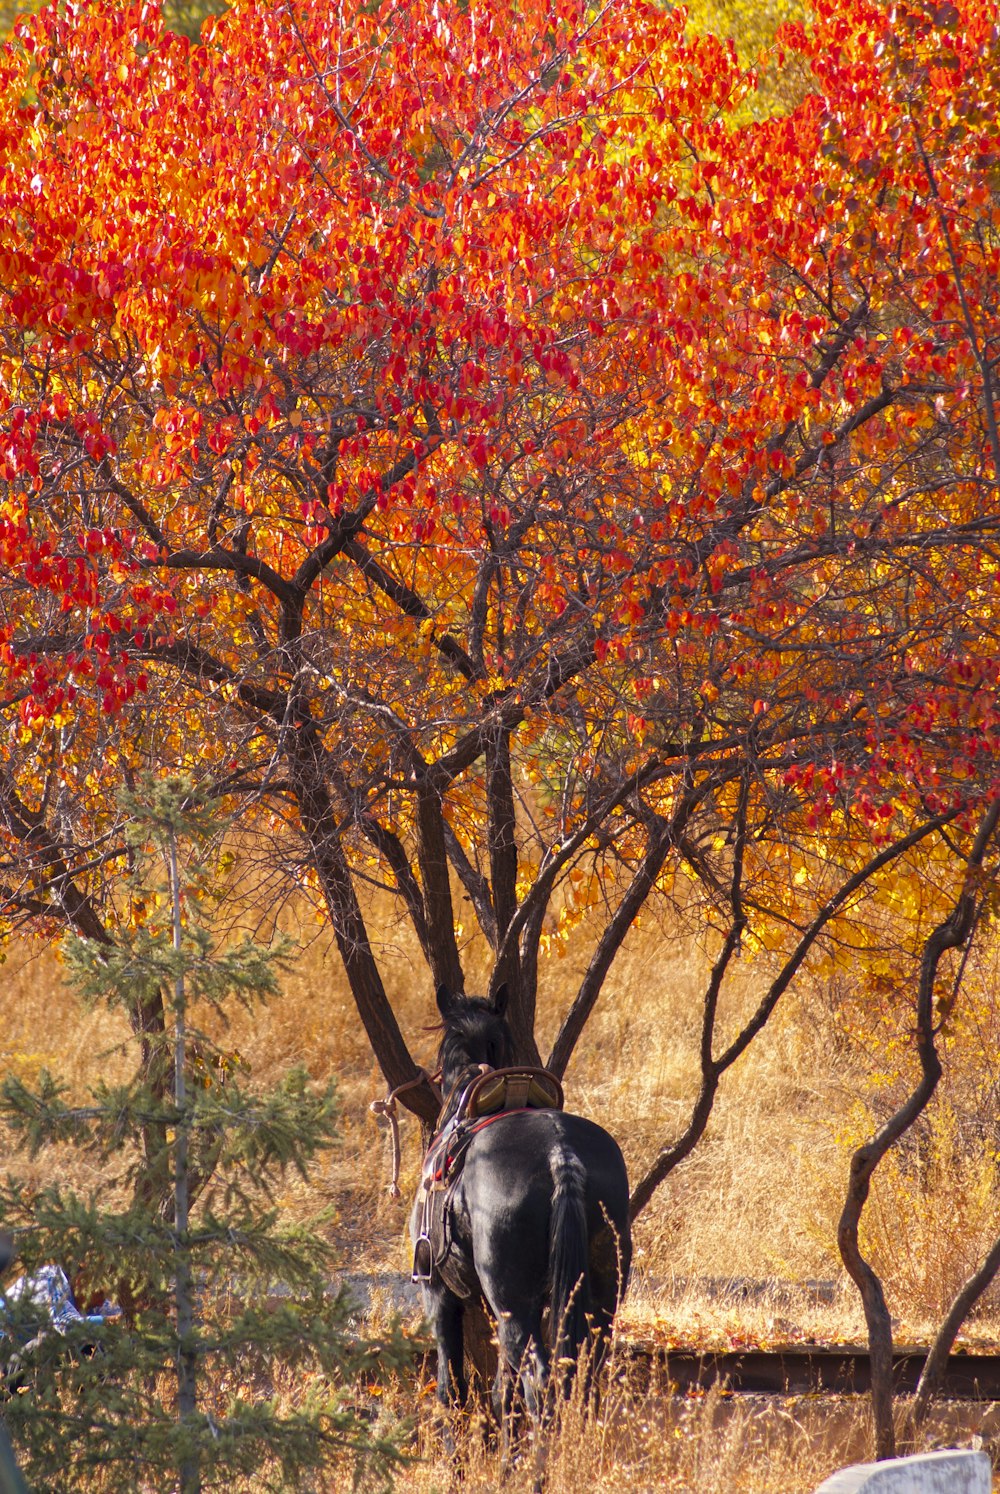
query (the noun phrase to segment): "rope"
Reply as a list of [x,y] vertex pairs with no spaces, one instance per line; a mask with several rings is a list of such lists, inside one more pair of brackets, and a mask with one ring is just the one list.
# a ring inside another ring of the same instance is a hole
[[438,1089],[436,1079],[421,1068],[417,1077],[401,1084],[390,1090],[385,1099],[372,1101],[370,1105],[371,1112],[387,1121],[390,1131],[391,1153],[391,1180],[388,1188],[389,1196],[395,1201],[400,1200],[399,1176],[401,1156],[397,1108],[396,1101],[399,1095],[426,1082],[434,1089]]

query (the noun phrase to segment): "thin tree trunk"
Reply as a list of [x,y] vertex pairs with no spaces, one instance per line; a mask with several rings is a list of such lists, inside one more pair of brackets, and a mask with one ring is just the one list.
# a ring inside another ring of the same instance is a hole
[[619,905],[600,938],[578,992],[558,1032],[547,1067],[561,1078],[597,1001],[605,979],[637,915],[643,906],[662,868],[669,849],[674,843],[674,826],[657,818],[649,828],[646,852]]
[[[879,1146],[877,1140],[856,1150],[851,1160],[847,1194],[838,1227],[838,1248],[846,1269],[858,1288],[862,1301],[868,1334],[871,1387],[871,1403],[876,1439],[876,1457],[880,1460],[895,1457],[895,1436],[893,1422],[892,1362],[893,1344],[891,1319],[879,1277],[861,1253],[858,1238],[860,1217],[869,1192],[871,1175],[890,1145]],[[931,1085],[926,1098],[934,1091]]]
[[959,947],[972,935],[977,905],[972,874],[979,869],[1000,815],[1000,801],[995,801],[983,818],[967,862],[963,888],[950,915],[933,930],[924,945],[916,1005],[916,1045],[921,1068],[921,1079],[903,1104],[878,1130],[872,1139],[856,1150],[852,1158],[846,1198],[838,1228],[838,1244],[844,1265],[860,1291],[868,1330],[871,1373],[871,1401],[875,1427],[877,1460],[890,1459],[897,1453],[893,1414],[892,1358],[893,1343],[891,1322],[880,1280],[858,1246],[860,1218],[869,1193],[871,1179],[880,1161],[917,1119],[934,1094],[942,1071],[935,1040],[934,1011],[934,984],[941,958],[947,950]]
[[531,942],[536,927],[530,918],[525,926],[526,944],[519,940],[503,940],[517,913],[517,821],[514,812],[514,780],[510,757],[510,727],[499,719],[486,745],[486,835],[490,856],[490,882],[496,929],[496,945],[499,951],[490,980],[490,996],[505,984],[510,994],[507,1010],[507,1018],[514,1040],[514,1057],[524,1064],[540,1064],[541,1058],[535,1038],[535,1008],[538,992],[538,963]]
[[[704,1020],[702,1083],[687,1127],[681,1137],[659,1153],[633,1191],[630,1208],[632,1220],[637,1217],[672,1170],[689,1155],[705,1130],[721,1076],[743,1054],[766,1024],[828,922],[852,895],[894,860],[955,817],[954,811],[927,822],[895,844],[884,849],[844,882],[815,916],[750,1018],[722,1054],[712,1061],[711,1070],[704,1066]],[[706,1017],[716,997],[712,991],[723,973],[717,969],[713,973],[706,999]],[[733,929],[726,944],[735,937]]]
[[175,1298],[178,1347],[177,1353],[178,1414],[182,1430],[191,1428],[191,1445],[183,1451],[179,1462],[180,1494],[201,1494],[200,1463],[195,1438],[194,1419],[197,1413],[197,1351],[195,1341],[195,1315],[194,1288],[189,1249],[189,1138],[190,1124],[186,1088],[186,997],[184,977],[179,964],[182,945],[182,915],[176,835],[171,831],[168,850],[172,913],[173,950],[179,961],[174,990],[174,1095],[177,1117],[174,1151],[174,1235],[176,1243],[175,1276]]
[[[490,877],[498,948],[517,911],[517,843],[509,728],[499,721],[486,749],[487,835],[490,863]],[[516,1058],[536,1064],[539,1058],[534,1035],[536,1000],[535,983],[527,982],[518,944],[507,943],[496,963],[491,982],[491,991],[506,983],[510,996],[507,1017],[514,1040]]]
[[969,1313],[994,1280],[1000,1270],[1000,1237],[998,1237],[980,1267],[966,1281],[955,1297],[939,1329],[923,1367],[910,1411],[911,1428],[916,1431],[924,1421],[932,1399],[939,1393],[950,1352],[957,1336]]
[[[521,929],[518,952],[520,976],[523,991],[531,993],[531,1011],[535,1011],[538,987],[539,957],[539,944],[544,928],[546,913],[545,905],[538,901],[532,908]],[[522,1051],[523,1061],[533,1065],[541,1065],[541,1056],[532,1030],[527,1035],[530,1041],[526,1042]],[[496,987],[491,979],[491,995]]]
[[[297,734],[296,748],[288,753],[289,774],[305,833],[308,838],[349,985],[372,1049],[388,1085],[393,1089],[419,1079],[422,1073],[411,1057],[387,997],[340,840],[338,822],[305,728]],[[428,1082],[401,1093],[399,1101],[431,1126],[437,1119],[440,1101]]]
[[427,934],[432,977],[435,988],[443,984],[451,992],[464,992],[464,976],[456,938],[441,793],[430,777],[426,775],[418,787],[417,800],[418,854],[427,924]]
[[635,1189],[630,1200],[630,1217],[633,1221],[647,1204],[663,1176],[691,1152],[707,1128],[724,1065],[714,1057],[715,1030],[719,999],[724,979],[730,963],[739,950],[746,923],[742,894],[749,778],[745,773],[741,784],[730,886],[732,923],[712,970],[704,1002],[699,1058],[701,1077],[700,1091],[685,1132],[669,1151],[663,1152]]

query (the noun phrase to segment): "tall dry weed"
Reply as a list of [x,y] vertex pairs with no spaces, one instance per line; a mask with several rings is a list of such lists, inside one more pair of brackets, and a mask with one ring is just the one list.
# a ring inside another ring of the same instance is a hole
[[[611,1384],[596,1415],[575,1396],[560,1409],[545,1460],[545,1494],[722,1494],[808,1494],[839,1465],[843,1446],[864,1457],[869,1447],[866,1411],[858,1401],[840,1404],[834,1436],[819,1408],[801,1399],[756,1404],[717,1389],[699,1398],[680,1400],[644,1389],[624,1376]],[[410,1449],[412,1460],[396,1477],[397,1494],[494,1494],[500,1486],[508,1494],[531,1494],[536,1474],[536,1459],[530,1442],[524,1446],[520,1460],[503,1472],[498,1448],[484,1438],[481,1421],[471,1416],[453,1424],[456,1440],[454,1456],[445,1452],[437,1416],[422,1413]],[[347,1494],[347,1480],[329,1485],[328,1494]]]

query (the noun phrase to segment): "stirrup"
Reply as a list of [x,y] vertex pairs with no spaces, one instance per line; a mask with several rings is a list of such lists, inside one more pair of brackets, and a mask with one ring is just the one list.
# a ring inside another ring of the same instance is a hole
[[415,1242],[411,1280],[416,1283],[430,1281],[432,1274],[433,1261],[430,1238],[423,1232]]

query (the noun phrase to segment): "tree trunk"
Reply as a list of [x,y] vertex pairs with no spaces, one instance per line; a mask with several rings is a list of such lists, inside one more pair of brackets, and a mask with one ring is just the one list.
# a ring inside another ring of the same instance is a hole
[[919,1429],[925,1419],[931,1400],[939,1393],[949,1355],[959,1332],[969,1313],[994,1280],[1000,1267],[1000,1238],[998,1236],[979,1269],[970,1276],[956,1295],[941,1325],[925,1361],[910,1410],[910,1427],[913,1432]]
[[619,905],[600,938],[578,992],[558,1032],[547,1067],[561,1078],[590,1017],[608,973],[636,917],[641,910],[661,870],[674,837],[674,827],[656,817],[649,830],[646,852]]
[[[409,1053],[384,988],[340,840],[338,822],[317,761],[319,746],[311,741],[311,730],[306,727],[295,734],[297,741],[288,754],[289,771],[301,818],[330,915],[339,950],[359,1015],[388,1086],[394,1088],[420,1079],[421,1072]],[[439,1100],[430,1084],[426,1082],[407,1089],[400,1097],[401,1102],[423,1120],[433,1125],[439,1110]]]
[[428,777],[419,785],[417,799],[418,854],[426,917],[428,946],[433,983],[436,988],[443,984],[450,992],[464,992],[464,977],[455,934],[455,925],[441,796],[440,791]]
[[[487,835],[497,946],[499,950],[517,910],[517,844],[509,729],[499,721],[488,741],[486,754],[487,814]],[[527,980],[517,945],[508,943],[505,952],[498,958],[491,981],[491,993],[505,983],[509,993],[507,1019],[513,1036],[516,1060],[537,1064],[540,1060],[534,1035],[536,1004],[535,981]]]
[[481,1397],[489,1404],[498,1364],[498,1350],[492,1324],[482,1303],[477,1300],[470,1300],[465,1309],[463,1321],[464,1345],[470,1376],[470,1388],[476,1397]]
[[872,1144],[858,1149],[852,1157],[847,1195],[838,1228],[838,1247],[845,1266],[861,1295],[868,1333],[871,1385],[871,1402],[876,1438],[876,1459],[881,1460],[895,1457],[895,1436],[893,1418],[892,1364],[893,1342],[891,1321],[880,1279],[861,1253],[858,1240],[859,1221],[869,1190],[871,1174],[887,1147],[879,1149]]
[[916,1004],[916,1046],[921,1068],[921,1079],[902,1105],[852,1157],[847,1193],[838,1231],[838,1243],[843,1263],[860,1291],[868,1329],[871,1372],[871,1397],[876,1437],[876,1455],[879,1460],[895,1457],[896,1446],[893,1419],[892,1354],[892,1327],[880,1281],[860,1250],[858,1237],[861,1214],[869,1192],[871,1178],[880,1161],[923,1112],[935,1092],[942,1070],[937,1050],[934,1017],[934,985],[940,961],[946,951],[960,946],[972,936],[976,915],[975,877],[1000,817],[1000,799],[992,805],[982,820],[967,861],[963,887],[950,916],[941,922],[927,938],[922,956]]
[[[177,1332],[177,1411],[182,1430],[186,1426],[193,1428],[190,1446],[182,1452],[178,1467],[180,1494],[200,1494],[201,1486],[197,1441],[192,1424],[197,1413],[197,1366],[195,1290],[190,1257],[189,1226],[190,1182],[189,1165],[190,1112],[187,1101],[186,994],[184,976],[179,968],[174,984],[174,1101],[177,1113],[176,1133],[174,1143],[174,1234],[176,1254],[174,1289]],[[172,910],[172,948],[179,959],[182,947],[182,908],[176,836],[172,831],[168,846],[168,865]]]

